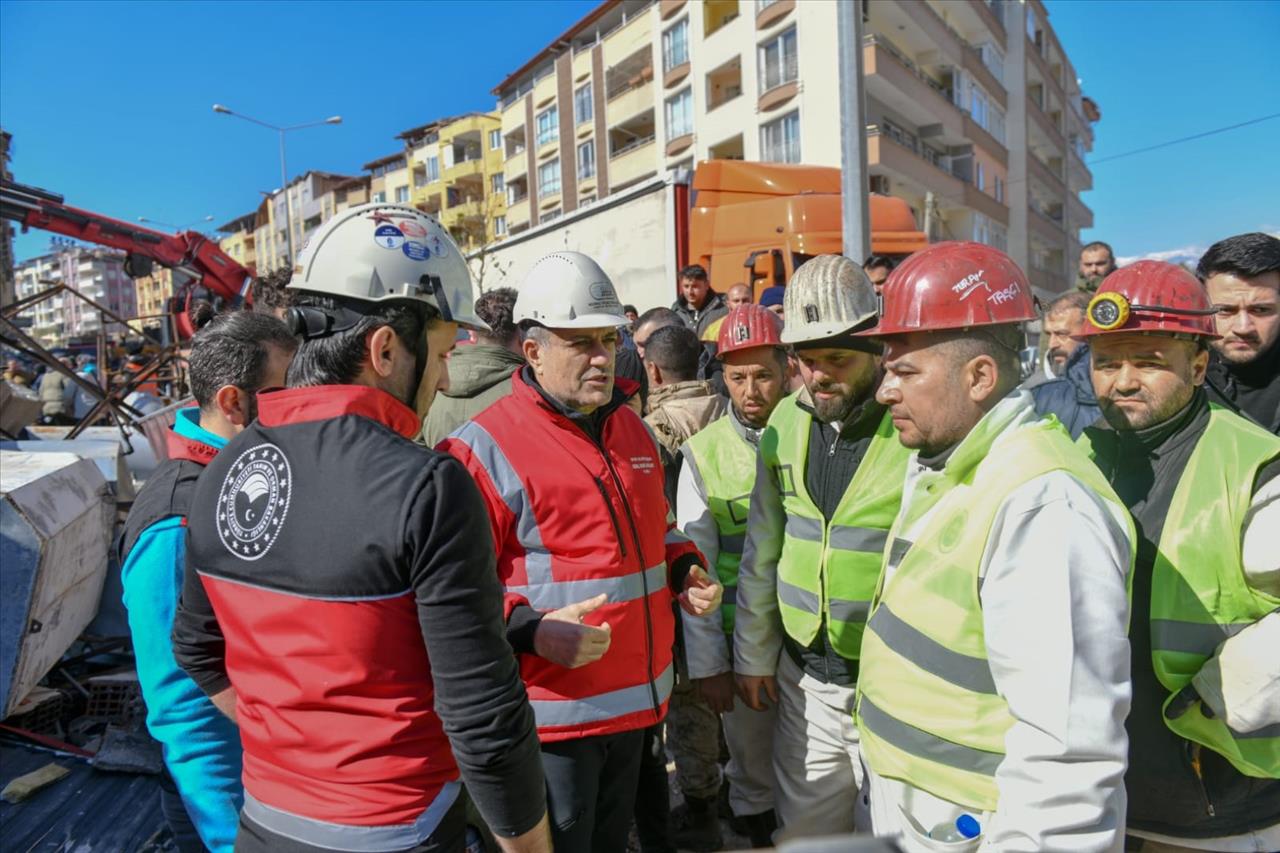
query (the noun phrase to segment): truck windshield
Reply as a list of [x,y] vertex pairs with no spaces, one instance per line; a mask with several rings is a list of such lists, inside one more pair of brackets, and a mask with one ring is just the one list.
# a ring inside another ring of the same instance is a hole
[[792,252],[792,267],[793,271],[798,269],[804,263],[816,256],[811,254]]

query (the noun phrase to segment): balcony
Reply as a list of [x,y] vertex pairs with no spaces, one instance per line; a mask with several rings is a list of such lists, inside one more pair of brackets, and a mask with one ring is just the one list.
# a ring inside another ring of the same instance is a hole
[[1065,277],[1061,271],[1053,271],[1031,265],[1027,270],[1029,280],[1035,290],[1043,296],[1058,294],[1066,289]]
[[637,16],[618,29],[604,37],[602,50],[604,65],[608,67],[616,64],[642,50],[648,52],[652,44],[652,24],[648,12]]
[[513,204],[509,204],[507,210],[507,223],[509,232],[518,227],[528,226],[530,219],[530,205],[526,195],[519,201]]
[[944,134],[958,142],[965,137],[962,113],[952,100],[951,90],[942,83],[926,74],[887,40],[872,35],[864,39],[864,70],[867,95],[878,100],[918,126],[925,126],[939,124]]
[[1006,226],[1009,224],[1009,210],[1007,206],[970,183],[965,183],[963,190],[963,201],[965,206],[978,211]]
[[930,158],[921,154],[918,142],[894,128],[872,125],[867,128],[867,144],[868,164],[873,172],[888,173],[897,180],[904,180],[957,202],[964,198],[964,181]]
[[722,105],[742,95],[742,79],[741,56],[739,55],[723,65],[707,73],[706,86],[707,91],[706,104],[707,113]]
[[612,125],[653,107],[655,100],[652,59],[648,48],[607,69],[605,85],[606,99],[606,123]]
[[1030,174],[1041,181],[1050,192],[1057,196],[1065,195],[1066,187],[1060,175],[1043,162],[1033,151],[1029,149],[1027,159]]
[[967,43],[964,47],[963,68],[974,76],[1003,110],[1007,111],[1008,105],[1007,91],[1003,83],[999,80],[982,59],[980,51]]
[[614,192],[640,179],[656,173],[656,156],[653,149],[655,138],[651,127],[649,133],[643,136],[633,135],[620,145],[614,143],[622,137],[617,136],[618,129],[610,130],[610,146],[611,150],[608,171],[610,191]]
[[1068,204],[1071,228],[1074,230],[1092,228],[1094,224],[1094,217],[1093,212],[1080,198],[1077,193],[1069,193],[1068,198]]
[[1061,219],[1062,214],[1060,208],[1057,212],[1057,219],[1053,218],[1049,213],[1042,211],[1032,200],[1028,206],[1031,215],[1027,218],[1031,229],[1047,241],[1050,245],[1057,246],[1063,245],[1066,235]]
[[870,18],[868,30],[874,33],[894,33],[896,38],[904,39],[904,47],[916,54],[932,51],[940,51],[939,64],[962,65],[964,41],[926,1],[914,2],[876,3],[870,4]]
[[1058,152],[1062,152],[1066,147],[1066,140],[1062,133],[1055,125],[1036,100],[1029,99],[1030,106],[1027,111],[1032,117],[1036,125]]

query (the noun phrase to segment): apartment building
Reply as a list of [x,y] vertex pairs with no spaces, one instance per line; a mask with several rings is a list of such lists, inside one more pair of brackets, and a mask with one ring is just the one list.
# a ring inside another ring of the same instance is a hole
[[291,232],[294,255],[300,251],[312,233],[338,210],[336,189],[353,180],[353,176],[313,170],[293,179],[286,188],[263,194],[264,199],[256,214],[253,235],[254,266],[264,272],[292,265],[292,259],[288,257],[289,235],[286,226]]
[[[51,284],[64,283],[89,299],[125,318],[138,316],[134,282],[123,271],[123,253],[104,248],[73,246],[62,246],[56,251],[24,261],[16,266],[17,299],[23,299],[48,288]],[[84,339],[104,330],[111,334],[124,333],[124,327],[105,317],[93,305],[64,293],[43,301],[29,311],[28,316],[34,315],[30,334],[46,346],[60,346],[74,339]]]
[[151,275],[133,279],[138,317],[141,325],[153,329],[158,329],[164,326],[165,318],[168,313],[168,301],[175,293],[178,288],[187,281],[187,276],[156,264]]
[[[829,0],[607,0],[501,82],[493,91],[499,99],[509,233],[518,233],[658,174],[711,158],[840,165],[837,7]],[[1040,0],[862,0],[869,189],[905,198],[932,239],[978,240],[1008,250],[1045,294],[1070,287],[1081,228],[1092,226],[1092,213],[1078,195],[1093,185],[1083,157],[1091,148],[1096,106],[1084,96]]]
[[220,248],[230,257],[251,270],[256,268],[256,232],[260,210],[252,212],[238,217],[216,228],[217,232],[226,235],[219,240]]

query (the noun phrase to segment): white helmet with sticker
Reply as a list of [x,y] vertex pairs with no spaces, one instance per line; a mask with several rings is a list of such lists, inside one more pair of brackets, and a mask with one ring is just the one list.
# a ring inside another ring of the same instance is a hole
[[474,311],[475,294],[468,264],[453,240],[434,218],[412,207],[374,203],[347,209],[320,226],[299,254],[289,286],[291,290],[361,302],[378,303],[395,301],[424,303],[435,309],[442,318],[469,328],[484,331],[489,327]]
[[518,297],[514,307],[513,318],[517,323],[530,322],[553,328],[598,328],[622,326],[628,323],[613,283],[599,265],[587,255],[572,251],[561,251],[544,256],[533,265],[518,288]]

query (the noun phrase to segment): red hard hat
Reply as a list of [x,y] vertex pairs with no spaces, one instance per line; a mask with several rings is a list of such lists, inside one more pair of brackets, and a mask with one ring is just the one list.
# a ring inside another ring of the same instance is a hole
[[1086,309],[1086,322],[1077,337],[1090,337],[1109,333],[1144,332],[1191,335],[1213,339],[1219,338],[1213,317],[1216,312],[1203,285],[1191,274],[1180,266],[1158,261],[1142,260],[1115,271],[1105,278]]
[[1011,324],[1036,319],[1037,313],[1031,287],[1024,273],[1005,253],[983,244],[972,242],[941,242],[913,254],[892,271],[883,286],[881,315],[877,326],[861,334],[874,337],[1002,324]]
[[760,347],[782,347],[780,318],[776,314],[757,304],[744,304],[734,308],[722,319],[717,340],[717,355],[722,356],[727,353]]

